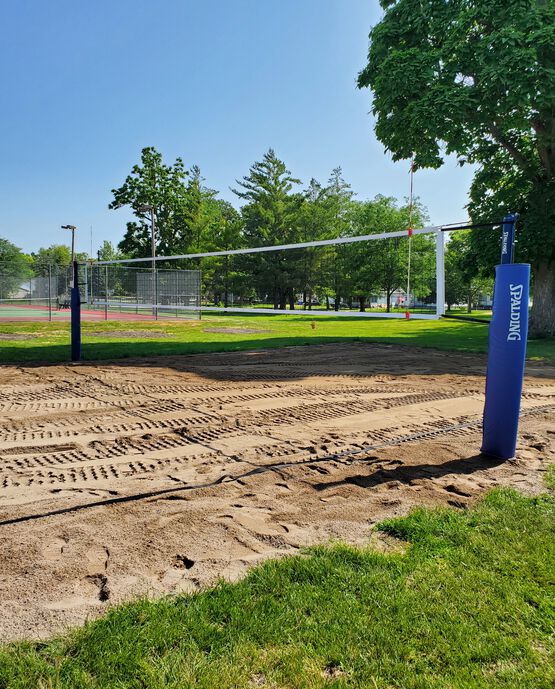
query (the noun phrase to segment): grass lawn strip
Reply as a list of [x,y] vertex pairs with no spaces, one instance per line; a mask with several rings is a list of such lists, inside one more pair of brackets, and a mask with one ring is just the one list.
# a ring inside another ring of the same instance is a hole
[[105,617],[48,644],[20,643],[0,649],[0,688],[38,687],[96,689],[215,687],[221,688],[262,686],[286,688],[363,687],[416,689],[433,688],[494,688],[551,689],[555,684],[555,500],[552,494],[530,499],[509,490],[495,490],[470,511],[418,509],[408,516],[381,524],[381,531],[411,544],[405,552],[381,553],[339,545],[309,549],[308,554],[264,563],[237,584],[222,583],[215,588],[189,597],[170,598],[157,602],[140,601],[112,609]]
[[[483,324],[451,320],[429,321],[416,321],[322,317],[312,319],[301,316],[215,316],[198,321],[134,322],[109,321],[84,323],[82,331],[84,360],[96,360],[161,355],[181,355],[221,351],[234,351],[346,341],[370,341],[455,351],[486,352],[488,329]],[[60,362],[69,360],[69,324],[53,323],[1,323],[0,363]],[[528,355],[530,359],[555,363],[555,338],[528,341]],[[29,339],[6,340],[3,336],[11,334],[15,336],[34,335]],[[139,337],[129,336],[137,330]]]

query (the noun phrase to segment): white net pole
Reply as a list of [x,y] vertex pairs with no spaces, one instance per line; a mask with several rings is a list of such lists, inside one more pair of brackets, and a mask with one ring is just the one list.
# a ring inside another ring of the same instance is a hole
[[445,249],[445,241],[444,234],[441,230],[436,233],[436,317],[438,318],[444,315],[445,311],[445,263],[444,259]]

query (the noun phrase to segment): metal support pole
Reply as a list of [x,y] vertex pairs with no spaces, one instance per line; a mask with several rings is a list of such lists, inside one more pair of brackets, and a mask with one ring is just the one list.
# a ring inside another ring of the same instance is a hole
[[509,214],[503,219],[502,232],[501,264],[509,264],[513,263],[514,255],[515,233],[515,225],[518,218],[518,214]]
[[84,301],[88,304],[89,304],[89,291],[88,270],[88,263],[85,263],[84,269],[85,277],[85,297]]
[[105,320],[108,320],[108,267],[106,264],[105,269]]
[[49,317],[49,321],[52,321],[52,309],[51,288],[51,265],[49,265],[48,268],[48,303]]
[[436,315],[439,317],[444,315],[445,311],[445,268],[444,255],[445,251],[444,236],[443,231],[438,231],[436,234]]
[[156,261],[156,241],[155,218],[154,207],[151,207],[151,240],[152,262],[153,297],[154,301],[154,314],[156,321],[158,318],[158,295],[157,284]]
[[90,305],[91,309],[94,310],[94,265],[95,264],[91,263],[90,278],[90,293],[89,291]]
[[202,273],[200,269],[198,271],[198,282],[196,298],[197,306],[199,307],[198,314],[198,319],[202,321],[202,308],[201,310],[202,302]]

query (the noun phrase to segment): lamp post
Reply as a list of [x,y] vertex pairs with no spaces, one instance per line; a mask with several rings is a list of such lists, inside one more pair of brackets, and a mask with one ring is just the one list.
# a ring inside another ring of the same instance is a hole
[[[71,230],[72,235],[71,246],[71,255],[72,277],[74,269],[73,266],[75,258],[75,236],[76,226],[67,224],[69,225],[61,225],[61,229]],[[73,277],[71,283],[72,288],[73,286]]]
[[157,304],[158,300],[157,289],[156,258],[156,236],[155,213],[155,209],[153,205],[149,204],[142,204],[138,207],[139,212],[146,212],[150,213],[151,227],[151,242],[152,264],[153,295],[154,307],[154,314],[156,320],[158,317],[158,313]]

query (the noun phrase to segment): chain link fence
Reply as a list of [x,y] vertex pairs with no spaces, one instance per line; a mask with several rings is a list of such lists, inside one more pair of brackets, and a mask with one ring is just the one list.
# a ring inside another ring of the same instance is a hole
[[[183,318],[200,319],[200,295],[201,273],[197,270],[133,268],[116,265],[97,265],[93,263],[79,264],[79,286],[81,301],[81,315],[83,320],[117,319],[121,320]],[[33,270],[29,265],[0,263],[0,321],[16,321],[67,320],[70,316],[70,300],[72,281],[72,267],[45,266]]]
[[123,320],[127,317],[182,318],[196,319],[200,318],[201,273],[197,270],[174,269],[143,267],[138,268],[125,266],[120,264],[108,265],[87,264],[80,268],[80,287],[82,298],[86,305],[81,308],[103,312],[106,318],[111,314],[119,314]]
[[65,316],[68,317],[70,302],[71,274],[69,267],[45,266],[34,270],[28,265],[18,263],[0,262],[0,320],[52,320],[65,311]]

